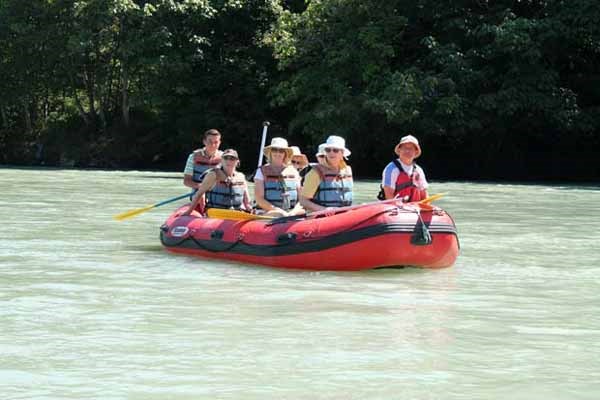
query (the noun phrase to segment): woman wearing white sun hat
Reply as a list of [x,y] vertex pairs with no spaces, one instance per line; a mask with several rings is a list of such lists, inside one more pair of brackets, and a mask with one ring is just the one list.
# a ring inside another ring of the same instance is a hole
[[333,135],[327,138],[326,142],[319,146],[325,155],[325,160],[322,162],[313,166],[310,172],[306,175],[300,198],[300,202],[305,209],[309,211],[319,211],[327,208],[348,206],[352,204],[353,196],[353,181],[351,168],[346,164],[345,159],[352,153],[346,147],[344,138]]
[[401,138],[395,148],[395,152],[398,158],[389,163],[382,172],[382,190],[378,197],[381,200],[397,197],[406,202],[420,201],[428,196],[427,191],[428,184],[423,170],[413,161],[422,154],[418,139],[411,135],[408,135]]
[[264,154],[268,163],[257,169],[254,178],[255,186],[254,190],[256,203],[259,208],[265,211],[266,214],[276,216],[286,216],[304,213],[298,201],[298,197],[300,186],[300,178],[296,169],[290,165],[293,155],[293,149],[289,146],[286,139],[280,137],[276,137],[271,140],[271,145],[264,147]]

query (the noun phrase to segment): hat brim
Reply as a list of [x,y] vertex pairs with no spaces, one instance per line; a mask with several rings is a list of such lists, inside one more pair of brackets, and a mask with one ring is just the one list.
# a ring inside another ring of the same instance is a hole
[[271,151],[274,148],[282,149],[285,151],[287,160],[291,160],[291,159],[293,155],[293,150],[289,147],[285,148],[283,147],[279,147],[275,146],[275,147],[268,145],[270,146],[266,146],[263,151],[265,156],[266,157],[270,157]]
[[302,159],[302,163],[305,165],[309,164],[309,161],[306,155],[302,154],[297,154],[292,156],[292,161],[295,158],[300,158]]
[[419,145],[414,143],[415,142],[406,142],[404,143],[398,143],[395,148],[395,150],[394,150],[397,155],[400,156],[400,148],[401,146],[406,144],[410,144],[416,147],[417,151],[417,153],[414,158],[414,159],[419,158],[422,152],[421,149]]
[[328,145],[325,143],[324,143],[320,145],[320,147],[323,146],[323,152],[321,153],[316,153],[326,155],[326,153],[325,149],[328,148],[333,148],[338,149],[343,151],[343,155],[344,157],[348,157],[351,155],[351,151],[348,149],[347,148],[334,145]]

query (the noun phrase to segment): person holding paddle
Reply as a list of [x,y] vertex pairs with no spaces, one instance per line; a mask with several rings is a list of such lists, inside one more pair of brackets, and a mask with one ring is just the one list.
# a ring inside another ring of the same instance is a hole
[[222,166],[208,170],[198,188],[189,207],[182,215],[190,215],[200,203],[206,193],[206,208],[217,208],[249,211],[252,209],[246,180],[244,174],[235,170],[239,164],[238,152],[233,149],[227,149],[222,154]]
[[346,164],[345,159],[352,153],[345,147],[345,139],[339,136],[329,136],[324,144],[319,146],[319,149],[323,148],[325,156],[324,161],[314,165],[305,177],[304,183],[300,197],[300,202],[305,209],[309,211],[318,211],[334,207],[344,207],[352,205],[353,197],[353,180],[351,167]]
[[295,215],[303,212],[298,201],[298,196],[300,188],[300,178],[298,172],[290,163],[293,157],[293,148],[289,147],[286,139],[279,137],[274,137],[269,146],[264,147],[264,154],[268,162],[257,169],[254,176],[255,188],[254,186],[255,199],[257,206],[264,211],[266,215],[277,216],[282,216]]
[[[221,162],[222,153],[219,149],[221,142],[221,133],[216,129],[209,129],[203,133],[203,141],[204,147],[196,150],[189,154],[186,163],[184,171],[184,185],[193,189],[194,194],[202,182],[207,171],[212,168],[217,167]],[[200,199],[201,207],[204,205],[204,199]],[[193,195],[189,197],[192,199]]]
[[392,199],[396,197],[401,199],[405,202],[414,202],[422,200],[428,197],[427,190],[428,184],[423,170],[413,161],[421,155],[421,149],[417,138],[411,135],[408,135],[401,138],[400,142],[395,146],[395,152],[398,158],[389,163],[382,172],[382,179],[381,190],[378,196],[378,200],[383,200]]

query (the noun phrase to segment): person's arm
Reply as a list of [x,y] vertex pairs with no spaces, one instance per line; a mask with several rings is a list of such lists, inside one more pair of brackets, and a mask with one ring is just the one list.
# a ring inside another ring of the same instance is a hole
[[297,186],[298,200],[293,208],[289,211],[288,212],[289,215],[298,215],[303,214],[306,212],[305,211],[301,204],[300,205],[299,196],[301,195],[302,187],[300,184],[300,177],[298,176]]
[[216,183],[217,178],[215,172],[211,170],[205,177],[202,183],[198,186],[198,190],[195,194],[192,202],[189,207],[186,211],[181,214],[183,215],[190,215],[194,210],[203,197],[206,192],[213,188]]
[[184,185],[193,189],[198,189],[200,185],[196,182],[193,181],[193,175],[184,174]]
[[398,169],[393,162],[385,166],[387,167],[383,170],[382,177],[382,185],[384,192],[386,200],[395,198],[395,183],[397,179],[399,173]]
[[194,163],[193,162],[194,155],[192,152],[188,157],[185,167],[184,172],[184,180],[183,182],[185,186],[195,189],[198,188],[199,184],[193,181],[193,167]]
[[247,185],[246,186],[244,192],[243,200],[243,204],[246,211],[251,212],[252,210],[252,206]]
[[312,200],[320,184],[320,179],[319,175],[315,169],[313,169],[306,175],[303,188],[299,197],[301,206],[308,211],[319,211],[327,208],[313,202]]
[[415,187],[416,185],[418,189],[423,191],[423,195],[428,198],[428,190],[427,192],[428,186],[428,182],[427,182],[425,174],[421,167],[418,167],[417,173],[415,177],[415,183],[414,181]]

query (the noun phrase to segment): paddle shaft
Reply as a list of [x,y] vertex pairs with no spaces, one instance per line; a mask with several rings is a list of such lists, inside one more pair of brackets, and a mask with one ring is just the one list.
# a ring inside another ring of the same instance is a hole
[[157,207],[179,200],[190,196],[195,192],[191,192],[184,195],[179,196],[162,201],[151,205],[136,209],[129,210],[123,213],[113,216],[113,218],[120,221],[123,220],[128,219]]
[[166,200],[160,202],[153,205],[152,207],[157,207],[176,201],[193,195],[195,192],[192,191],[192,192],[179,196]]
[[[320,211],[293,216],[289,216],[277,218],[270,222],[269,224],[274,224],[283,223],[288,221],[302,218],[315,217],[329,213],[333,211],[334,214],[367,206],[397,202],[401,202],[401,199],[397,198],[391,199],[366,203],[350,206],[336,208],[332,210],[320,210]],[[428,203],[439,198],[445,194],[437,194],[428,197],[416,203],[417,204],[423,204],[428,205]]]
[[270,122],[264,120],[263,124],[263,128],[261,142],[259,152],[258,163],[257,168],[260,168],[262,164],[263,154],[264,148],[266,141],[267,131],[270,124]]

